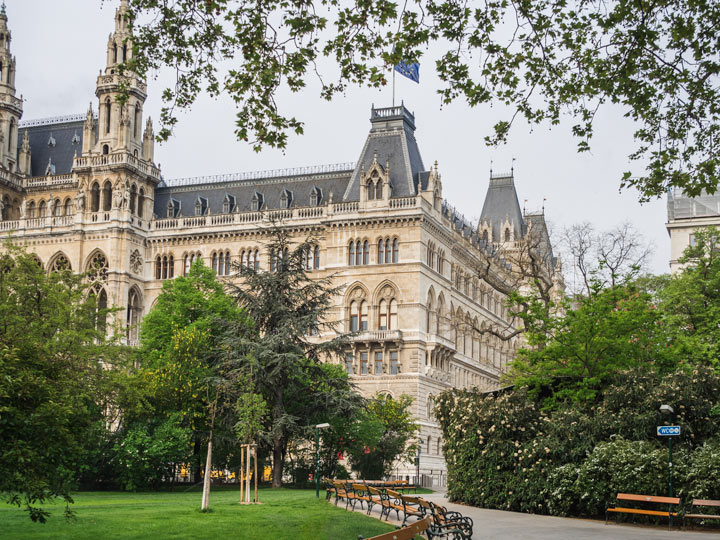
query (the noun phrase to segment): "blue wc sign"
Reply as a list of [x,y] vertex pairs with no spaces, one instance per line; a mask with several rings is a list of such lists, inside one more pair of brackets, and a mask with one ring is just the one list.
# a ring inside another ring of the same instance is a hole
[[681,430],[680,426],[657,426],[657,436],[678,436],[681,434]]

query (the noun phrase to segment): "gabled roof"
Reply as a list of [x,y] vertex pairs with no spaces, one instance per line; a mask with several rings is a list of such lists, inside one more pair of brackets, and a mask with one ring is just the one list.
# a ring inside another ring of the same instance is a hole
[[490,182],[482,210],[480,219],[482,223],[489,222],[492,229],[492,237],[494,242],[498,242],[501,237],[501,226],[507,219],[514,224],[514,235],[517,240],[525,234],[525,226],[514,183],[514,176],[511,174],[491,175]]
[[375,157],[383,168],[389,163],[390,181],[392,189],[391,197],[402,197],[416,195],[420,176],[425,170],[414,134],[415,130],[414,115],[402,105],[398,107],[371,109],[371,128],[342,200],[360,200],[360,173],[362,169],[368,170]]

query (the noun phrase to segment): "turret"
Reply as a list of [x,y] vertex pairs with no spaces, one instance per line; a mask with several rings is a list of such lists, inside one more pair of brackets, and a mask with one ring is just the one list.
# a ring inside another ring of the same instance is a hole
[[154,162],[154,133],[151,119],[152,118],[148,117],[146,126],[145,131],[143,137],[143,147],[142,156],[145,160],[150,162]]
[[18,124],[22,114],[22,99],[15,96],[15,77],[16,63],[15,59],[11,54],[10,46],[11,40],[11,33],[8,27],[8,19],[4,1],[0,9],[0,150],[0,166],[13,172],[17,169],[18,157],[17,153],[18,143]]
[[83,155],[89,154],[92,150],[95,144],[97,134],[96,129],[97,126],[93,109],[92,103],[91,101],[87,112],[85,121],[83,127],[83,142],[82,151]]
[[[87,150],[93,149],[98,153],[108,154],[124,150],[138,156],[143,151],[142,110],[146,97],[146,83],[139,79],[136,74],[121,66],[132,58],[132,36],[128,0],[122,0],[115,14],[115,31],[109,35],[108,41],[105,70],[97,78],[96,92],[99,102],[99,110],[97,130],[97,143],[90,146]],[[118,100],[121,94],[121,87],[124,83],[127,88],[127,100],[122,105]]]

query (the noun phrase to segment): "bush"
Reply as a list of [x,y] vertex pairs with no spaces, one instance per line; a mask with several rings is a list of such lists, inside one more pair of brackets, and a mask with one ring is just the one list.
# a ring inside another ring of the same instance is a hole
[[163,421],[139,424],[132,427],[121,437],[114,447],[114,462],[117,472],[117,478],[122,488],[129,491],[150,487],[157,488],[162,482],[172,478],[176,464],[181,463],[188,454],[191,438],[191,429],[181,427],[178,414]]
[[668,422],[659,411],[659,404],[672,403],[676,411],[675,422],[682,424],[683,435],[675,440],[675,491],[679,494],[720,498],[720,431],[712,418],[720,399],[720,376],[710,368],[697,369],[661,375],[640,369],[617,374],[594,403],[570,404],[551,411],[542,409],[542,395],[534,397],[521,387],[484,395],[475,391],[452,390],[437,396],[435,413],[443,431],[448,472],[448,494],[451,499],[483,507],[559,515],[600,516],[619,491],[667,495],[668,475],[666,441],[656,437],[656,426]]

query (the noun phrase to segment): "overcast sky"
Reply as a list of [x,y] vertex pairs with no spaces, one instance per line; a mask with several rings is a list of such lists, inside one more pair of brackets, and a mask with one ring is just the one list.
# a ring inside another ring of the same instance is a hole
[[[618,191],[622,172],[642,173],[639,165],[628,161],[627,156],[634,148],[632,123],[622,117],[622,110],[606,108],[598,119],[591,153],[578,154],[569,121],[552,129],[516,124],[506,147],[487,148],[482,140],[502,114],[501,110],[487,106],[472,108],[461,102],[441,107],[433,64],[429,61],[420,64],[420,85],[398,76],[395,97],[416,114],[416,135],[426,169],[437,159],[442,177],[444,197],[474,222],[479,217],[487,187],[491,162],[494,172],[509,170],[515,157],[515,178],[520,204],[535,212],[545,203],[546,218],[556,230],[587,220],[602,231],[628,220],[655,247],[649,270],[655,273],[668,272],[669,241],[664,225],[666,218],[665,199],[639,204],[636,190]],[[283,111],[306,122],[304,136],[292,136],[285,152],[268,150],[259,154],[233,137],[235,109],[229,97],[202,99],[181,117],[172,140],[156,147],[155,156],[166,178],[173,178],[357,161],[368,131],[371,105],[391,106],[392,90],[353,89],[329,103],[319,98],[319,87],[312,83],[303,94],[282,94],[278,100]],[[86,112],[90,100],[97,111],[94,83],[99,70],[105,67],[107,36],[113,29],[113,12],[119,0],[7,0],[7,12],[13,37],[12,50],[17,59],[16,91],[25,98],[23,120]],[[161,106],[160,95],[168,75],[160,73],[160,79],[149,81],[145,113],[157,120]]]

